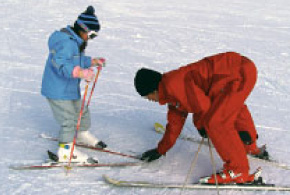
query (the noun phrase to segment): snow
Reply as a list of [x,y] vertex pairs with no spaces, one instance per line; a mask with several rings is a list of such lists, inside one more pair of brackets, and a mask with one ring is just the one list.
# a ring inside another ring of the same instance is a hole
[[[254,1],[210,0],[201,1],[195,0],[146,0],[120,0],[100,1],[79,0],[69,1],[45,0],[41,1],[31,0],[9,0],[1,1],[0,14],[1,19],[0,78],[1,105],[0,135],[0,194],[139,194],[164,194],[168,195],[179,194],[180,190],[172,189],[117,188],[103,183],[102,174],[120,178],[165,182],[176,182],[183,183],[185,179],[198,145],[190,142],[179,140],[166,156],[158,161],[139,167],[115,168],[72,169],[67,177],[64,169],[36,171],[15,171],[8,169],[10,165],[40,163],[47,158],[46,150],[56,150],[56,143],[37,137],[42,133],[56,136],[59,128],[53,118],[52,113],[44,97],[40,95],[41,80],[47,53],[47,39],[52,32],[74,22],[78,15],[85,10],[88,5],[94,5],[103,28],[98,37],[88,45],[87,55],[106,57],[108,63],[101,73],[90,107],[92,115],[92,125],[91,132],[103,140],[114,150],[137,154],[155,147],[161,137],[152,130],[155,122],[166,123],[166,108],[142,99],[135,91],[133,84],[135,72],[142,66],[165,72],[215,53],[230,51],[237,51],[249,57],[256,63],[259,73],[258,83],[247,101],[260,135],[259,144],[266,144],[273,157],[279,161],[290,165],[289,149],[290,131],[289,109],[290,105],[289,87],[290,33],[289,12],[290,2],[286,0],[271,1],[267,0],[258,0]],[[252,171],[262,165],[264,179],[279,185],[290,185],[289,172],[266,164],[250,160]],[[211,174],[212,170],[207,148],[203,147],[190,182],[197,181],[199,177]],[[97,155],[101,162],[128,161],[130,159],[90,151],[86,151],[92,155]],[[183,131],[185,135],[198,137],[189,117]],[[243,192],[227,191],[220,194],[283,194],[280,192]],[[199,194],[203,192],[186,190],[183,194]],[[223,165],[216,154],[215,157],[219,168]],[[206,194],[216,194],[216,191],[207,191]]]

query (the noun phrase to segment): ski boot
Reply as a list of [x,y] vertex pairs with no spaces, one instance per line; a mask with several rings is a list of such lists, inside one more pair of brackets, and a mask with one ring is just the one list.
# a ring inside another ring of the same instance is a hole
[[99,140],[88,131],[79,131],[78,134],[76,142],[77,144],[81,144],[89,146],[98,148],[103,149],[107,147],[107,146],[104,142]]
[[[257,180],[260,179],[261,169],[258,169],[254,174],[250,174],[247,172],[238,172],[231,170],[230,170],[225,169],[220,172],[216,174],[213,174],[209,177],[205,177],[200,179],[199,182],[201,184],[208,184],[212,185],[216,184],[216,183],[220,185],[227,184],[246,184],[253,183]],[[217,183],[216,181],[217,179]]]
[[[70,159],[72,144],[73,143],[67,143],[65,144],[59,144],[57,155],[53,156],[53,153],[49,152],[48,152],[50,159],[60,163],[68,163]],[[98,159],[90,157],[86,154],[80,151],[75,147],[74,146],[73,156],[72,154],[71,163],[89,164],[93,164],[98,163]]]
[[[251,186],[268,186],[272,187],[276,185],[272,184],[269,184],[265,183],[265,182],[261,176],[262,170],[263,169],[259,168],[252,174],[244,173],[236,173],[233,171],[224,170],[221,172],[216,174],[216,180],[215,178],[215,174],[209,177],[201,178],[199,181],[200,184],[209,185],[216,185],[216,183],[219,185],[232,185]],[[217,183],[216,181],[217,178]]]

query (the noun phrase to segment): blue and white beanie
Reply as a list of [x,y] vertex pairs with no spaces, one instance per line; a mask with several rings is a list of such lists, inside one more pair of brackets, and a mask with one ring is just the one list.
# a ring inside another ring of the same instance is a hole
[[83,31],[87,32],[92,31],[96,31],[97,33],[100,29],[100,25],[97,16],[95,14],[95,10],[93,6],[88,6],[85,12],[84,12],[78,16],[78,18],[75,23],[75,27],[77,24]]

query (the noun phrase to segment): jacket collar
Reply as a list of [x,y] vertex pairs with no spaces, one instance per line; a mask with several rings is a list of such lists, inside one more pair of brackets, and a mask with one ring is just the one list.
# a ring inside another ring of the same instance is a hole
[[167,96],[167,92],[164,85],[162,81],[159,83],[158,89],[159,101],[160,106],[161,105],[163,105],[167,103],[166,96]]
[[168,94],[167,90],[166,89],[165,84],[161,81],[159,84],[158,90],[159,98],[159,103],[160,105],[164,105],[167,104],[176,108],[179,108],[180,106],[180,104],[175,98]]
[[76,40],[76,41],[79,47],[80,46],[83,44],[84,40],[77,35],[72,29],[71,26],[68,25],[67,28],[64,29],[68,32],[65,33],[69,34],[72,39]]

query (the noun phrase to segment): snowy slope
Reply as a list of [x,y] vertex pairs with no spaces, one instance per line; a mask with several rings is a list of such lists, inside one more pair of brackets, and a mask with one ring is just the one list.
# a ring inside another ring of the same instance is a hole
[[[236,1],[230,0],[182,0],[178,1],[168,0],[133,0],[101,0],[97,1],[81,0],[68,1],[46,0],[39,1],[35,0],[2,0],[0,8],[1,43],[0,52],[0,107],[0,144],[0,194],[141,194],[178,194],[179,190],[159,189],[138,189],[114,188],[104,183],[101,176],[105,174],[119,178],[166,182],[183,182],[185,178],[198,145],[179,140],[173,149],[162,160],[140,167],[119,168],[73,169],[67,177],[63,169],[40,171],[13,171],[8,169],[10,164],[39,163],[45,159],[47,149],[56,150],[55,143],[38,138],[39,134],[57,135],[58,128],[46,101],[40,94],[41,79],[47,54],[47,37],[55,30],[73,23],[79,14],[89,5],[94,5],[102,25],[100,36],[88,45],[87,54],[94,56],[103,56],[109,62],[101,73],[90,108],[92,113],[92,132],[107,143],[109,147],[119,151],[140,153],[155,147],[161,137],[151,130],[155,121],[166,123],[166,107],[162,107],[140,98],[134,89],[133,80],[136,70],[143,66],[162,71],[167,71],[200,59],[205,56],[230,50],[239,52],[253,59],[258,68],[259,78],[255,89],[247,102],[252,113],[260,136],[259,143],[267,144],[271,154],[279,161],[290,164],[289,149],[290,134],[289,106],[290,108],[289,83],[290,42],[289,1],[251,0]],[[251,161],[252,169],[262,165],[264,171],[263,176],[271,183],[290,185],[289,172]],[[190,180],[195,182],[201,176],[211,174],[211,166],[207,148],[203,148],[196,168]],[[97,155],[102,162],[125,161],[129,159],[99,153],[91,152],[90,155]],[[188,117],[183,133],[192,136],[198,136]],[[249,193],[228,191],[221,194],[282,194],[271,192]],[[199,194],[202,192],[186,191],[183,194]],[[218,166],[221,168],[222,164],[218,159]],[[213,191],[205,194],[217,194]]]

